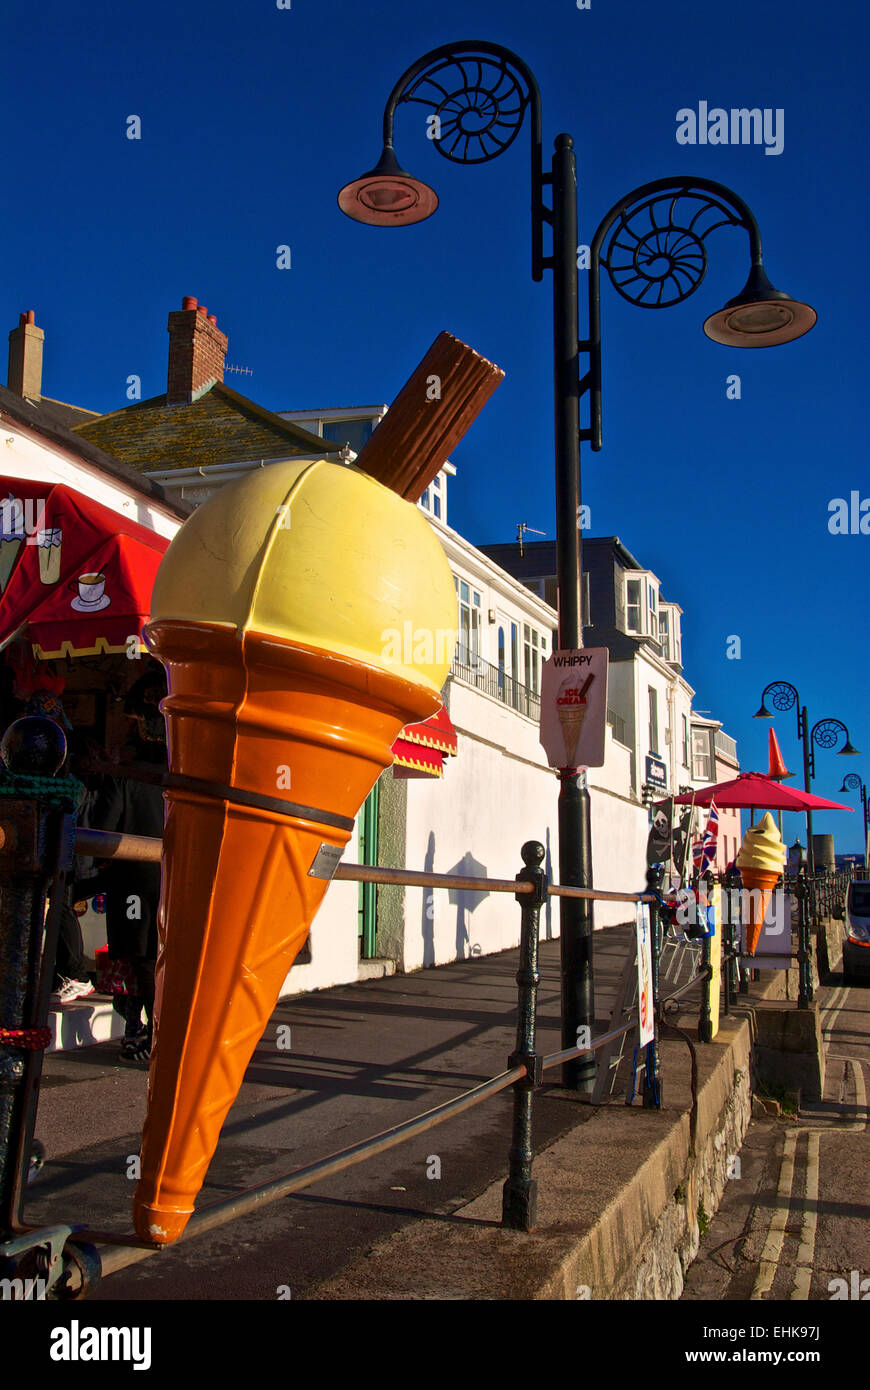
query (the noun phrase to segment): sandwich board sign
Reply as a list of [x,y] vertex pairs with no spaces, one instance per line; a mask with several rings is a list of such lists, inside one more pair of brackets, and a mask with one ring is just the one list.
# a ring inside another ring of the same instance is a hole
[[655,1039],[655,1005],[653,985],[650,912],[648,903],[636,903],[636,918],[638,998],[639,1045],[643,1047]]
[[711,1028],[713,1038],[719,1031],[719,1014],[721,983],[722,945],[722,898],[720,885],[716,884],[710,892],[706,911],[709,926],[710,946],[710,961],[711,973],[709,991]]
[[608,648],[584,648],[554,651],[542,666],[541,695],[540,740],[551,767],[558,769],[603,767],[605,757],[608,669]]

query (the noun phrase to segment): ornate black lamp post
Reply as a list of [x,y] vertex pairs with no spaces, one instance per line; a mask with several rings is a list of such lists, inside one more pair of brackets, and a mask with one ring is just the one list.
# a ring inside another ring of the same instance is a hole
[[[783,712],[795,707],[797,719],[797,735],[803,746],[804,772],[804,786],[807,793],[811,792],[811,782],[815,774],[814,745],[827,749],[835,748],[841,733],[845,735],[845,745],[837,751],[840,756],[858,755],[858,751],[851,744],[847,727],[839,720],[828,718],[820,720],[810,730],[806,705],[801,705],[797,688],[787,682],[778,681],[769,684],[763,691],[761,705],[753,718],[774,718],[774,712]],[[807,809],[807,866],[809,874],[813,875],[815,871],[812,812]],[[765,702],[769,694],[774,711],[767,709]]]
[[843,792],[860,789],[860,799],[862,804],[864,828],[864,872],[870,871],[870,806],[868,806],[867,787],[861,778],[855,773],[849,773],[844,776],[843,784],[839,790]]
[[[532,72],[518,55],[490,42],[466,41],[442,46],[421,57],[400,77],[388,99],[383,118],[383,151],[377,166],[341,190],[338,204],[349,217],[376,226],[406,225],[427,219],[439,206],[435,191],[400,167],[393,146],[394,114],[402,103],[417,103],[427,110],[427,133],[439,154],[457,164],[485,163],[503,153],[514,141],[529,110],[531,143],[532,278],[540,282],[545,269],[553,270],[557,561],[560,648],[582,646],[580,506],[580,442],[587,439],[594,451],[601,448],[600,267],[603,263],[620,295],[641,307],[660,308],[681,302],[699,286],[706,270],[705,237],[720,225],[743,227],[749,235],[751,266],[745,289],[703,325],[708,337],[731,346],[764,347],[797,338],[814,326],[816,311],[772,287],[763,271],[759,228],[745,202],[721,184],[700,178],[680,177],[647,183],[620,200],[605,217],[591,241],[588,338],[579,337],[576,161],[571,135],[556,136],[550,174],[543,174],[540,91]],[[564,1048],[576,1045],[579,1031],[594,1025],[591,935],[594,926],[590,901],[561,900],[562,1018]],[[590,802],[585,773],[569,767],[561,771],[559,800],[560,882],[565,885],[592,887]],[[592,1056],[565,1064],[564,1084],[578,1090],[590,1090],[595,1076]],[[579,403],[584,394],[590,397],[589,424],[581,429]],[[552,226],[552,255],[544,255],[544,224]],[[552,207],[543,200],[548,186],[552,191]],[[580,353],[588,362],[581,376]]]

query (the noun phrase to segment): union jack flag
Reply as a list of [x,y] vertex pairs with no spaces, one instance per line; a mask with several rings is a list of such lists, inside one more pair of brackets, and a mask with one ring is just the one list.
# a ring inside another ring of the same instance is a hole
[[693,868],[696,874],[705,874],[711,867],[715,859],[717,850],[719,827],[719,814],[714,802],[711,802],[708,820],[703,839],[693,844]]

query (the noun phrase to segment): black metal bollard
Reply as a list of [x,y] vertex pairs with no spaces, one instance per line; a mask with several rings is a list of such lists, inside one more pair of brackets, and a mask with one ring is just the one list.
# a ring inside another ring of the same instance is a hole
[[805,1010],[809,1008],[813,996],[810,965],[811,957],[811,941],[809,919],[809,888],[805,874],[799,870],[795,889],[798,902],[798,946],[799,968],[799,987],[798,1008]]
[[526,842],[521,851],[525,867],[516,877],[518,881],[533,883],[535,892],[517,895],[522,915],[519,968],[516,977],[518,988],[517,1033],[516,1051],[508,1058],[508,1068],[525,1064],[528,1075],[515,1083],[512,1140],[509,1156],[509,1174],[503,1189],[502,1224],[514,1230],[531,1231],[536,1223],[537,1186],[532,1176],[534,1153],[532,1142],[533,1093],[543,1080],[542,1057],[536,1053],[536,995],[540,977],[538,972],[539,912],[546,901],[548,889],[547,877],[541,866],[545,856],[544,846],[538,842]]
[[[21,1228],[19,1209],[32,1140],[43,1051],[51,1037],[46,1025],[60,919],[65,872],[72,864],[74,825],[73,813],[81,785],[74,780],[55,778],[67,752],[63,731],[51,720],[34,716],[16,721],[3,736],[2,755],[10,773],[0,779],[0,1241]],[[50,911],[45,920],[45,901],[50,892]]]
[[[643,1108],[662,1108],[662,1087],[659,1045],[659,974],[661,947],[664,928],[659,901],[650,904],[650,937],[653,990],[653,1014],[655,1033],[652,1042],[646,1045],[641,1094]],[[646,877],[647,891],[656,894],[660,891],[664,870],[664,865],[654,865],[647,869]]]

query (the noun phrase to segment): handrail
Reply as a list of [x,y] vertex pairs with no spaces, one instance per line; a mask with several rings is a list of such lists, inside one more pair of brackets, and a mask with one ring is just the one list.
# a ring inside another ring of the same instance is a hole
[[[342,1171],[421,1133],[466,1110],[523,1079],[527,1074],[526,1066],[517,1066],[476,1086],[447,1102],[356,1144],[278,1177],[260,1187],[247,1188],[235,1196],[210,1205],[194,1213],[176,1245],[193,1236],[211,1231],[234,1219]],[[101,1251],[101,1275],[112,1273],[160,1252],[161,1247],[139,1244],[128,1245],[122,1241],[109,1245],[107,1255]],[[108,1233],[83,1230],[75,1232],[77,1241],[105,1242]]]
[[[435,873],[378,866],[339,864],[332,878],[337,880],[426,887],[457,888],[468,891],[499,892],[524,895],[533,892],[532,884],[523,881]],[[158,837],[148,837],[81,828],[75,831],[75,852],[89,857],[159,863],[162,856],[162,840]],[[547,891],[551,896],[648,903],[656,901],[655,896],[647,893],[624,893],[567,886],[549,885]]]

